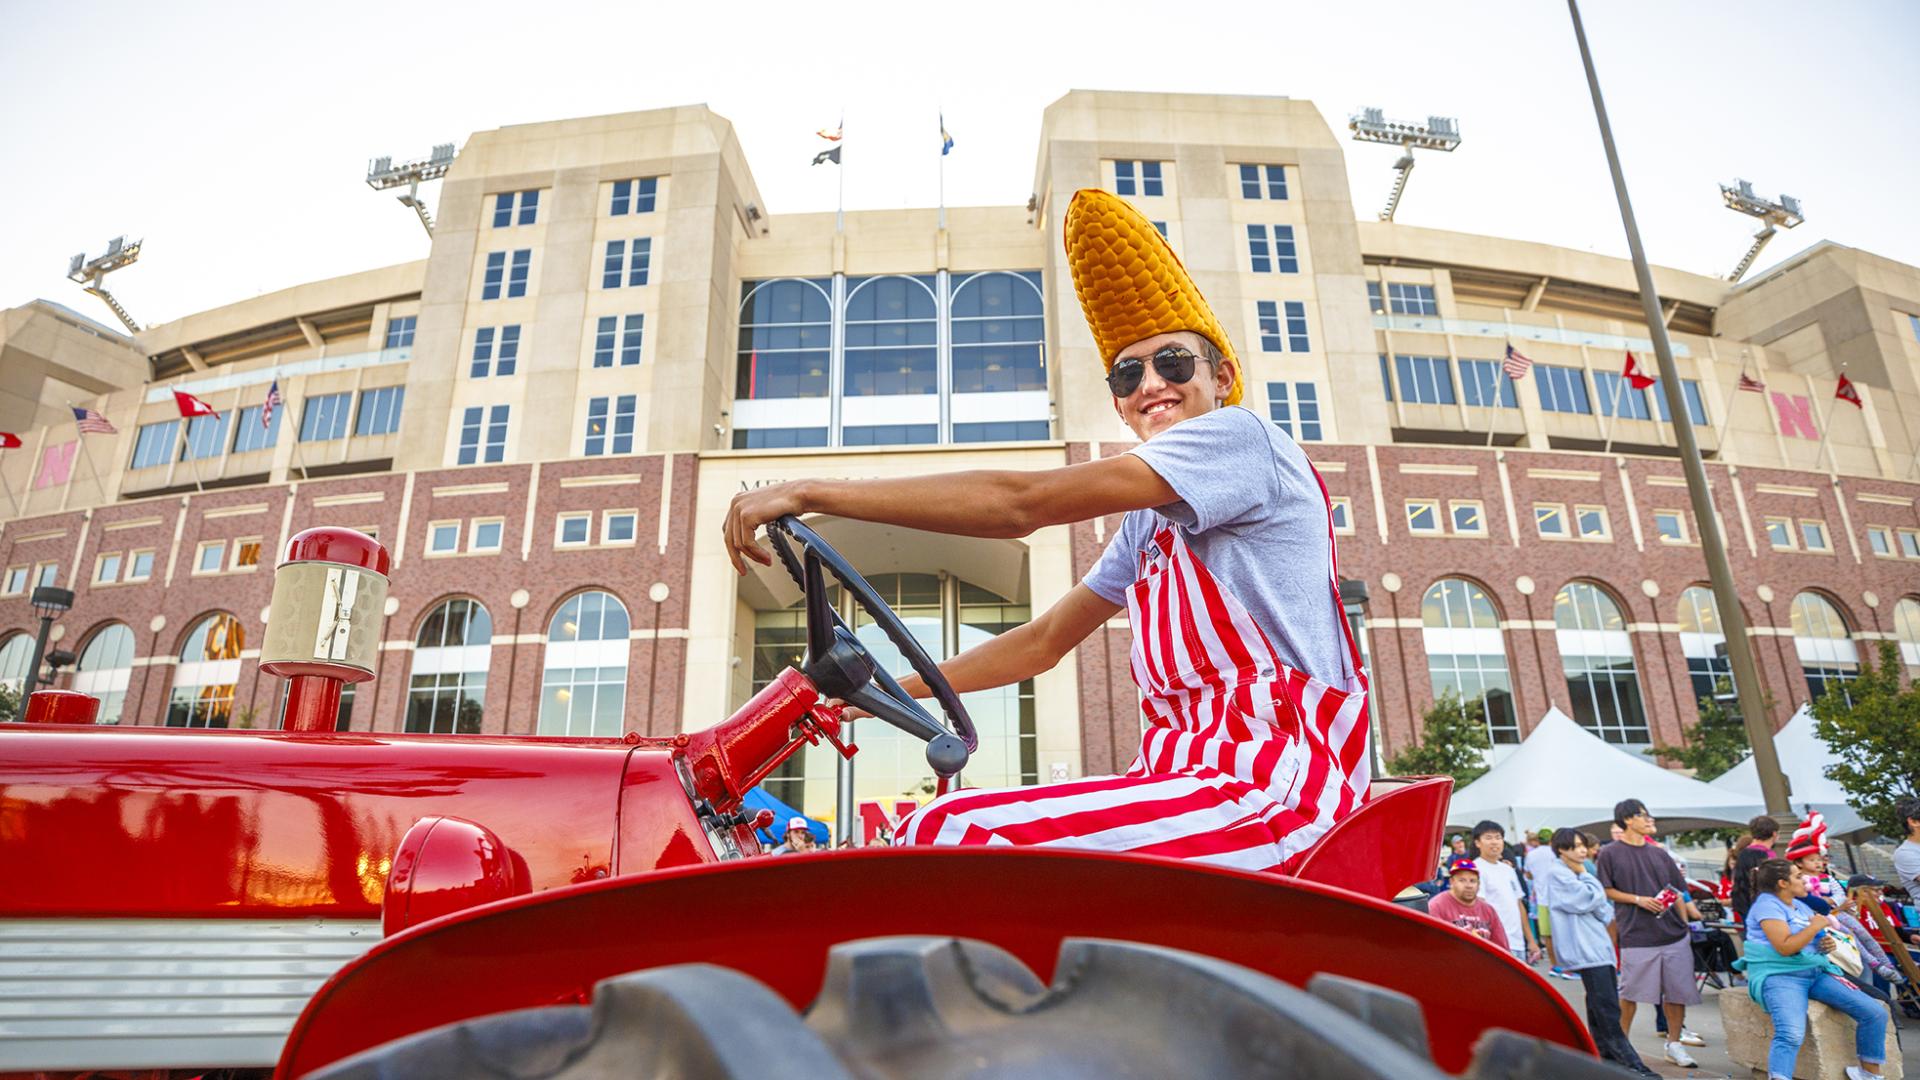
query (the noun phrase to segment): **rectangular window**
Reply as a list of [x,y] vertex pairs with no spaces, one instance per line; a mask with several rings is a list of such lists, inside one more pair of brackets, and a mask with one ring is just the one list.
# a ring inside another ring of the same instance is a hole
[[1380,373],[1385,400],[1390,402],[1394,400],[1393,390],[1388,358],[1385,354],[1379,354]]
[[1045,420],[1029,421],[1001,421],[956,423],[952,425],[952,442],[957,443],[1043,441],[1049,438],[1049,422]]
[[596,368],[612,367],[618,331],[618,316],[605,316],[597,320],[592,366]]
[[1601,415],[1615,416],[1625,419],[1650,420],[1652,415],[1648,400],[1649,395],[1664,396],[1657,386],[1644,391],[1633,388],[1616,372],[1595,371],[1594,376],[1595,388]]
[[1606,509],[1598,506],[1576,506],[1573,511],[1578,537],[1584,540],[1605,540],[1610,537]]
[[461,528],[461,522],[456,520],[433,522],[428,525],[427,554],[432,555],[443,555],[457,553]]
[[1304,302],[1296,301],[1285,301],[1284,306],[1289,349],[1294,352],[1310,352],[1310,346]]
[[1801,541],[1805,549],[1811,552],[1828,552],[1832,550],[1825,523],[1819,520],[1802,519],[1799,524]]
[[1682,544],[1689,542],[1686,518],[1682,512],[1675,510],[1654,510],[1654,521],[1657,534],[1663,543]]
[[122,553],[102,553],[97,558],[93,580],[94,585],[115,583],[121,575],[123,560]]
[[608,511],[603,514],[601,543],[610,545],[621,544],[632,544],[635,538],[637,523],[637,513],[629,510]]
[[232,415],[231,411],[222,411],[213,416],[194,417],[188,420],[187,435],[182,453],[182,460],[197,460],[221,456],[227,444],[228,424]]
[[1255,224],[1247,226],[1251,271],[1257,273],[1298,273],[1297,250],[1291,225],[1276,225],[1268,226]]
[[487,255],[483,277],[482,300],[494,300],[500,297],[504,282],[507,254],[503,252],[492,252]]
[[1156,197],[1164,194],[1162,162],[1156,161],[1115,161],[1115,193],[1127,196],[1139,195]]
[[497,328],[483,327],[477,330],[469,372],[471,378],[485,378],[491,375],[504,377],[514,374],[517,368],[517,355],[520,342],[521,327],[516,323]]
[[502,545],[503,527],[503,518],[483,518],[473,520],[470,524],[468,547],[469,553],[490,553],[500,551]]
[[1901,553],[1904,557],[1920,559],[1920,532],[1902,529],[1897,532]]
[[563,513],[556,518],[555,547],[570,547],[583,546],[589,543],[591,538],[592,513]]
[[347,429],[352,399],[350,391],[307,398],[304,405],[299,437],[300,442],[328,441],[345,437]]
[[1284,329],[1279,312],[1279,303],[1272,301],[1256,301],[1259,340],[1262,351],[1279,353],[1285,351],[1285,340]]
[[620,287],[624,273],[626,242],[623,238],[607,241],[603,262],[602,289],[615,289]]
[[504,252],[492,252],[488,254],[483,281],[481,300],[494,300],[504,295],[510,298],[526,295],[530,269],[531,249],[519,249],[510,253]]
[[150,580],[155,558],[155,552],[151,550],[137,550],[130,553],[129,560],[126,567],[125,580],[129,582],[138,582]]
[[1270,199],[1278,201],[1289,199],[1285,170],[1283,165],[1251,165],[1243,164],[1238,167],[1242,198],[1250,200]]
[[392,386],[368,390],[361,392],[355,430],[355,434],[361,436],[375,436],[396,433],[399,428],[405,392],[405,386]]
[[36,567],[35,582],[36,587],[51,587],[57,584],[59,567],[57,563],[41,563]]
[[415,315],[391,317],[388,322],[384,348],[389,349],[408,347],[413,345],[417,319]]
[[251,571],[258,567],[262,544],[262,539],[258,537],[237,539],[234,543],[231,569],[237,571]]
[[1463,358],[1458,361],[1460,369],[1461,395],[1465,404],[1473,406],[1518,408],[1514,383],[1505,373],[1502,363],[1498,361],[1469,359]]
[[1322,441],[1322,426],[1315,383],[1310,382],[1269,382],[1267,386],[1271,421],[1297,441]]
[[1415,499],[1406,501],[1405,509],[1408,532],[1415,534],[1439,534],[1443,531],[1439,501],[1431,499]]
[[623,216],[631,213],[635,214],[652,212],[655,208],[657,192],[657,178],[648,178],[616,181],[612,185],[610,216]]
[[1541,407],[1546,411],[1590,415],[1592,411],[1583,369],[1537,363],[1533,368]]
[[[1682,391],[1690,421],[1696,425],[1706,425],[1708,421],[1698,381],[1684,378],[1681,382]],[[1648,396],[1652,397],[1658,408],[1661,421],[1671,423],[1671,416],[1664,391],[1656,385],[1647,391]]]
[[513,251],[506,292],[507,297],[521,297],[526,294],[530,271],[531,249],[523,249]]
[[1381,286],[1379,281],[1367,281],[1367,288],[1371,314],[1379,315],[1387,313],[1382,297]]
[[626,285],[630,287],[645,286],[649,279],[651,252],[651,237],[642,237],[631,240],[628,251],[628,264]]
[[1873,554],[1880,557],[1895,557],[1892,532],[1884,526],[1870,526],[1866,529],[1869,542],[1869,547]]
[[1564,538],[1568,536],[1568,531],[1565,506],[1561,504],[1535,504],[1534,509],[1537,532],[1544,538]]
[[501,193],[495,195],[493,228],[535,224],[540,193],[537,189],[529,191]]
[[1350,497],[1340,496],[1329,499],[1329,508],[1333,531],[1338,534],[1351,534],[1355,531],[1353,523],[1351,501]]
[[277,444],[277,432],[286,407],[282,404],[274,409],[267,423],[262,423],[263,405],[241,407],[236,418],[232,452],[242,453],[271,448]]
[[1408,403],[1452,405],[1456,402],[1449,361],[1444,357],[1396,355],[1394,359],[1401,400]]
[[1792,519],[1783,517],[1767,517],[1765,521],[1765,529],[1769,544],[1774,550],[1790,551],[1795,549]]
[[456,462],[461,465],[480,463],[497,463],[503,461],[509,413],[509,405],[497,405],[489,407],[468,407],[464,409]]
[[1483,504],[1476,500],[1453,500],[1448,503],[1451,529],[1454,534],[1466,536],[1486,536]]
[[197,545],[193,574],[219,573],[224,567],[226,554],[225,541],[202,541]]
[[0,595],[19,595],[25,592],[30,571],[30,567],[22,566],[8,567],[5,574],[4,587],[0,589]]
[[640,364],[642,353],[644,314],[630,314],[625,316],[621,327],[619,361],[621,367]]
[[1389,311],[1394,314],[1421,315],[1438,315],[1437,301],[1433,285],[1390,282],[1385,285]]
[[621,395],[617,397],[596,397],[590,399],[583,452],[584,456],[599,456],[609,454],[628,454],[632,452],[637,400],[637,395]]
[[1910,325],[1914,333],[1916,340],[1920,340],[1920,315],[1908,314]]
[[148,468],[164,465],[171,461],[178,436],[178,420],[169,420],[164,422],[140,425],[130,467],[134,469]]

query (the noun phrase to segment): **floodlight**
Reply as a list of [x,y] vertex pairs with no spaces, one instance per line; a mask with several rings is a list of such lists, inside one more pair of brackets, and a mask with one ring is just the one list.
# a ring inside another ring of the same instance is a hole
[[401,204],[413,210],[430,236],[433,230],[433,217],[418,193],[420,183],[441,178],[447,173],[455,157],[455,143],[436,144],[427,159],[408,161],[395,165],[390,155],[376,158],[369,163],[366,179],[367,184],[376,190],[385,190],[405,185],[408,190],[396,197]]
[[1729,208],[1763,221],[1762,229],[1754,235],[1753,242],[1744,256],[1727,278],[1731,282],[1739,281],[1780,227],[1790,229],[1805,221],[1798,198],[1783,194],[1772,202],[1756,194],[1750,181],[1736,178],[1733,185],[1719,185],[1724,204]]
[[124,234],[110,240],[104,254],[89,261],[83,251],[71,257],[67,275],[70,280],[82,285],[84,290],[104,301],[130,332],[138,333],[140,328],[127,311],[103,286],[106,274],[132,264],[140,256],[143,240],[128,242]]
[[1379,215],[1381,221],[1392,221],[1415,163],[1413,150],[1422,149],[1452,152],[1462,142],[1457,117],[1429,116],[1424,124],[1388,119],[1381,108],[1366,107],[1349,117],[1349,128],[1355,141],[1402,146],[1403,154],[1394,164],[1396,176],[1386,207]]

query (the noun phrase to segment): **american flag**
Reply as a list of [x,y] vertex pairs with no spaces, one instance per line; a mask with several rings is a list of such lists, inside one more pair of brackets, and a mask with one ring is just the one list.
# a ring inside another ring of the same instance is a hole
[[116,434],[117,430],[102,414],[89,408],[71,407],[78,432],[84,434]]
[[1515,381],[1523,379],[1528,373],[1533,361],[1517,351],[1509,342],[1505,350],[1503,369],[1508,378]]
[[1766,384],[1742,371],[1739,378],[1737,389],[1740,391],[1763,392]]
[[275,410],[282,402],[282,397],[278,388],[277,379],[271,385],[264,401],[261,413],[261,422],[263,429],[270,428],[273,415]]

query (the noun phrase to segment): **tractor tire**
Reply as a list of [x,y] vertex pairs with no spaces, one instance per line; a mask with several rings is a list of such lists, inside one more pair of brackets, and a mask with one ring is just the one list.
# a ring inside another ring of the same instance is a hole
[[[822,991],[803,1016],[761,983],[728,969],[696,963],[637,972],[599,982],[591,1005],[533,1008],[460,1022],[389,1043],[310,1074],[316,1080],[414,1080],[431,1077],[593,1080],[618,1077],[817,1078],[821,1080],[986,1077],[1012,1078],[1289,1077],[1298,1080],[1446,1080],[1428,1056],[1425,1023],[1418,1002],[1406,995],[1331,975],[1318,975],[1305,991],[1216,958],[1139,944],[1081,939],[1064,941],[1052,986],[1043,984],[1011,954],[985,943],[947,938],[897,937],[850,942],[832,949]],[[1607,1080],[1632,1074],[1570,1049],[1502,1030],[1485,1035],[1463,1080]]]

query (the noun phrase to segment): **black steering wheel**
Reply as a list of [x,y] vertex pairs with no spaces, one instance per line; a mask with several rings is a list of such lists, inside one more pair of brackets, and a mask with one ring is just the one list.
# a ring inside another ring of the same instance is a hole
[[[960,772],[979,745],[976,729],[952,686],[904,623],[862,576],[819,535],[790,514],[768,524],[768,536],[781,561],[805,595],[807,650],[800,669],[823,696],[843,700],[927,742],[926,756],[930,767],[944,782]],[[952,727],[943,726],[878,663],[829,603],[822,570],[823,565],[871,617],[925,683]],[[789,538],[801,546],[804,562],[793,554]]]

